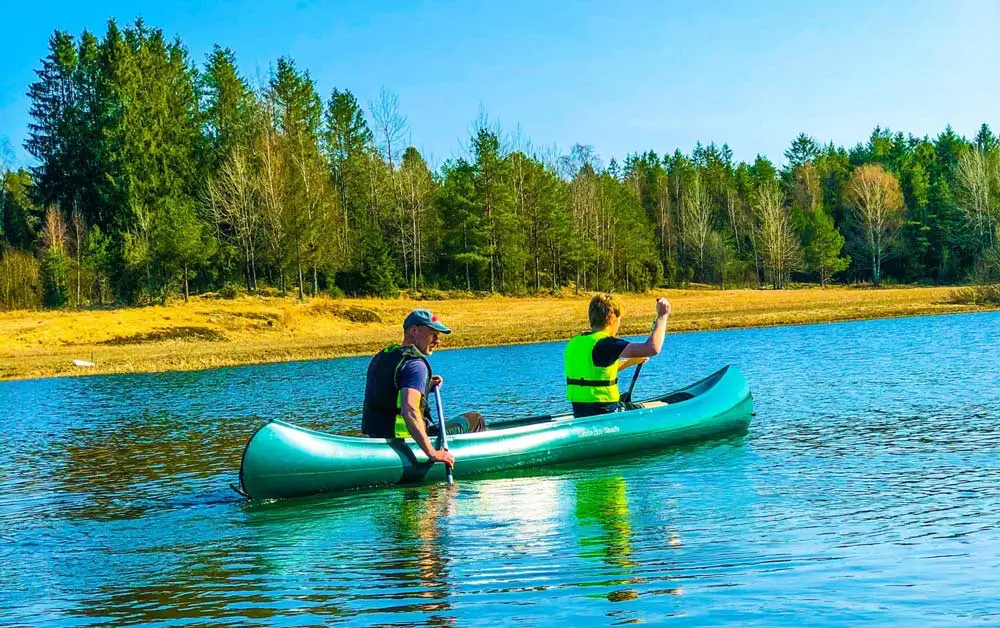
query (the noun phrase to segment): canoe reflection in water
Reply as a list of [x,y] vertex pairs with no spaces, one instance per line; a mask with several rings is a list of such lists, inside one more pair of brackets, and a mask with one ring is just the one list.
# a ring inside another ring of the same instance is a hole
[[[302,607],[323,617],[365,615],[367,625],[386,623],[387,619],[421,618],[421,623],[448,616],[452,607],[453,583],[460,580],[454,576],[448,528],[455,509],[455,496],[460,487],[435,484],[386,493],[272,502],[248,502],[244,509],[245,525],[253,531],[250,538],[267,538],[265,550],[256,552],[253,561],[268,579],[297,578],[305,564],[319,568],[315,578],[296,582],[309,602]],[[262,587],[260,595],[269,595],[268,587]]]
[[[552,469],[549,474],[465,481],[450,487],[443,483],[333,497],[247,502],[243,510],[246,538],[261,582],[298,578],[304,563],[319,566],[315,578],[298,582],[312,613],[340,617],[363,616],[366,624],[446,623],[492,595],[512,596],[521,604],[543,604],[579,594],[608,601],[616,621],[645,617],[643,604],[625,604],[651,595],[680,594],[670,574],[682,556],[661,553],[681,544],[670,524],[674,517],[663,497],[644,500],[639,487],[620,475],[595,476],[594,470]],[[662,515],[655,528],[643,527],[652,509]],[[269,606],[277,600],[262,599],[260,605]],[[268,599],[269,588],[257,588]]]
[[403,611],[442,612],[452,608],[448,601],[450,591],[445,526],[453,507],[458,485],[436,484],[424,490],[407,490],[400,504],[400,516],[395,530],[385,530],[395,538],[396,565],[386,565],[402,579],[411,581],[402,586],[415,588],[406,597],[429,601],[408,604],[397,609]]

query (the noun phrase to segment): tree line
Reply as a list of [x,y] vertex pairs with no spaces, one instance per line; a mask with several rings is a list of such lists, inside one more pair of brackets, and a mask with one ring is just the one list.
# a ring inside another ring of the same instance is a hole
[[199,67],[178,38],[172,41],[140,20],[123,29],[111,20],[103,37],[55,31],[29,90],[31,123],[25,147],[39,165],[15,170],[9,149],[0,152],[0,308],[148,302],[225,288],[313,295],[318,293],[393,296],[401,290],[455,290],[525,294],[563,289],[634,291],[699,282],[731,287],[783,288],[789,281],[960,282],[973,278],[995,279],[1000,267],[1000,147],[985,123],[971,142],[948,128],[931,140],[877,127],[866,141],[847,149],[799,135],[786,152],[782,168],[760,155],[751,163],[735,162],[728,145],[696,145],[690,153],[639,152],[606,164],[585,144],[559,155],[507,136],[483,114],[474,124],[466,155],[449,159],[434,170],[407,140],[410,132],[395,95],[385,90],[364,108],[348,89],[334,88],[323,98],[309,72],[283,57],[257,85],[240,74],[233,51],[216,46]]

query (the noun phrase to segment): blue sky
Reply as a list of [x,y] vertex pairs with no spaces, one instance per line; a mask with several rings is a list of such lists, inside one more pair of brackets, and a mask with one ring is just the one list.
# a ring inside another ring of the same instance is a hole
[[244,76],[263,78],[279,56],[288,55],[313,76],[325,101],[333,87],[351,89],[363,104],[377,97],[382,87],[396,91],[413,142],[434,164],[463,153],[471,126],[482,109],[508,133],[519,129],[535,145],[566,151],[575,143],[590,144],[604,160],[642,150],[690,152],[696,141],[728,143],[739,160],[752,160],[759,152],[780,163],[792,137],[803,131],[821,140],[849,146],[866,139],[876,124],[918,135],[937,135],[948,123],[960,134],[972,136],[983,121],[1000,127],[1000,44],[994,33],[1000,18],[1000,1],[786,2],[676,2],[636,0],[620,6],[607,2],[356,2],[167,1],[41,2],[5,6],[0,31],[0,141],[7,136],[21,164],[32,160],[22,147],[29,121],[26,91],[54,29],[103,35],[108,17],[129,24],[138,16],[183,41],[200,65],[214,43],[233,48]]

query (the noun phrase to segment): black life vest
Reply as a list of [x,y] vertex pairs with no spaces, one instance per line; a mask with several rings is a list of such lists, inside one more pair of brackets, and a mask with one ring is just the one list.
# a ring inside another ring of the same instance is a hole
[[413,346],[401,347],[397,345],[390,345],[374,356],[368,367],[362,418],[362,432],[367,436],[381,438],[406,438],[409,433],[401,413],[401,390],[399,384],[399,373],[406,362],[412,360],[422,360],[427,367],[428,379],[424,384],[421,399],[421,409],[424,417],[428,417],[429,411],[424,394],[430,381],[431,367],[425,356]]

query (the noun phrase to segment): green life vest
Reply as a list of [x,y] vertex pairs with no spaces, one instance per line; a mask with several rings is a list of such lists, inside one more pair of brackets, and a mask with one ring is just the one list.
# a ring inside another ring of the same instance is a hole
[[607,367],[596,366],[593,361],[593,351],[598,341],[611,336],[605,332],[599,331],[581,334],[570,340],[565,351],[565,374],[567,386],[567,400],[576,403],[613,403],[619,401],[618,376],[618,361]]

